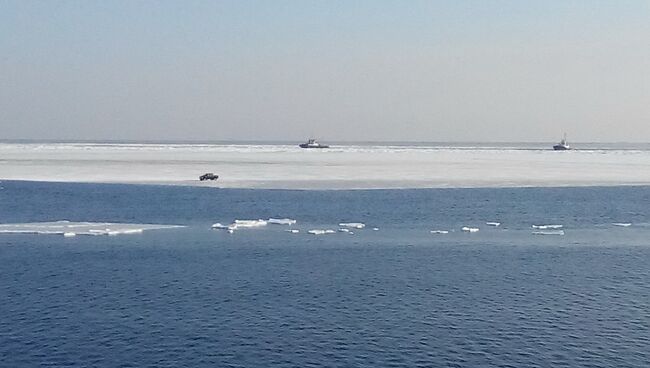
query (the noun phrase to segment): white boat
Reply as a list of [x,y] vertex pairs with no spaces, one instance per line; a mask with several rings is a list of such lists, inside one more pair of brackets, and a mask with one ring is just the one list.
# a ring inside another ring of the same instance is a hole
[[307,139],[309,140],[305,143],[300,144],[299,147],[302,148],[312,149],[313,148],[317,149],[324,148],[329,148],[329,145],[322,144],[318,142],[314,139]]
[[563,139],[557,144],[553,146],[553,149],[557,151],[570,150],[571,148],[567,141],[566,137],[566,133],[565,132]]

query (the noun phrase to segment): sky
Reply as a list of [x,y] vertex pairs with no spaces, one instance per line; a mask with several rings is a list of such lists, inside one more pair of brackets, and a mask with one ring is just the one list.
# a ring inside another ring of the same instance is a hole
[[573,142],[650,142],[650,1],[570,1],[463,1],[302,0],[246,1],[58,1],[0,0],[0,139],[100,140],[301,141],[311,136],[326,141],[419,141],[554,142],[565,132]]

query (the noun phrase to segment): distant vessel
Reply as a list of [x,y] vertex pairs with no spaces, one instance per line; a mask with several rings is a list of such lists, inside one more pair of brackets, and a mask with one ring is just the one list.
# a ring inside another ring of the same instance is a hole
[[329,148],[329,145],[325,145],[318,142],[314,139],[307,139],[309,140],[305,143],[300,144],[299,147],[304,148]]
[[557,151],[570,150],[571,148],[568,143],[566,138],[566,134],[565,132],[563,139],[557,144],[553,146],[553,149]]

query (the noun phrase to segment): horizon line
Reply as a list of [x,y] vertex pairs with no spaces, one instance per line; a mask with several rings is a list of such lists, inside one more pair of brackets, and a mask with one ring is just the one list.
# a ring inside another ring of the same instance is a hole
[[[200,144],[239,144],[243,145],[248,144],[289,145],[303,143],[303,140],[254,140],[232,139],[213,140],[197,139],[51,139],[29,138],[12,138],[8,139],[0,139],[0,143],[6,144],[19,143],[51,143],[56,144],[61,143],[82,144],[86,143],[91,144]],[[488,140],[484,141],[470,140],[441,140],[437,141],[417,140],[331,140],[326,142],[330,144],[349,145],[363,145],[376,144],[389,145],[393,144],[397,145],[404,144],[466,144],[543,144],[556,143],[558,142],[547,140],[541,141],[506,141]],[[575,144],[650,144],[650,141],[571,141]]]

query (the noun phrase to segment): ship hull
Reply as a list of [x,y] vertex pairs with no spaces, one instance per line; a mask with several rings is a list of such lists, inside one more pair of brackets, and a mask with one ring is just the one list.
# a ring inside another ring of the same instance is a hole
[[299,146],[300,148],[311,149],[318,149],[329,148],[329,146],[327,145],[314,145],[304,144],[300,144]]

